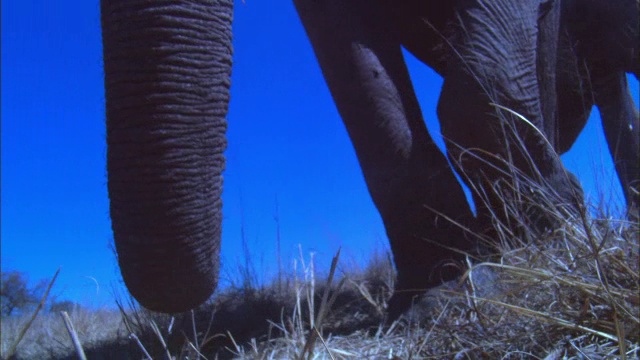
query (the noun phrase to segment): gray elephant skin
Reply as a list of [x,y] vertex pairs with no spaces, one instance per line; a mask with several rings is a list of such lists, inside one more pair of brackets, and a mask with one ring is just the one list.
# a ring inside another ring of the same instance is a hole
[[[625,72],[638,73],[638,14],[636,1],[581,0],[465,0],[451,1],[295,0],[295,5],[328,86],[354,146],[368,189],[385,225],[397,270],[396,288],[387,310],[393,319],[410,305],[411,297],[458,275],[460,270],[443,264],[461,259],[460,251],[474,251],[477,240],[463,229],[490,229],[489,210],[502,202],[495,185],[504,180],[502,161],[469,155],[468,148],[510,159],[521,173],[553,188],[563,202],[579,206],[581,191],[555,155],[569,150],[595,104],[599,107],[608,142],[630,207],[638,204],[638,112],[629,94]],[[106,101],[108,186],[112,224],[119,264],[127,288],[142,305],[156,311],[181,312],[203,303],[216,289],[219,261],[226,120],[232,61],[233,1],[101,0]],[[448,155],[478,198],[482,189],[489,206],[479,206],[475,218],[446,158],[437,148],[426,129],[401,51],[401,45],[445,78],[437,108]],[[492,103],[514,110],[544,132],[550,143],[543,136]],[[519,140],[527,151],[510,151]],[[504,128],[512,129],[518,140],[505,135]],[[582,19],[592,17],[591,26],[581,24]]]

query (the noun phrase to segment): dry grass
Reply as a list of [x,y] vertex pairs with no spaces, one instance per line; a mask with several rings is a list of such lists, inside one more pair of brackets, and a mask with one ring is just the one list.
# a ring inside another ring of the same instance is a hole
[[[64,324],[63,317],[57,313],[45,313],[38,316],[30,327],[17,349],[16,359],[76,358],[73,344]],[[107,345],[115,347],[114,339],[124,339],[125,334],[120,315],[118,311],[74,309],[69,315],[81,343],[85,349],[99,348]],[[3,318],[1,326],[2,332],[1,348],[3,356],[16,339],[19,332],[24,326],[30,315]],[[90,359],[96,358],[89,354]]]
[[[638,256],[637,227],[612,223],[595,225],[587,229],[570,224],[549,235],[549,239],[508,251],[498,262],[474,265],[461,284],[449,284],[437,292],[432,292],[422,300],[427,303],[428,313],[417,311],[410,318],[394,323],[389,329],[363,330],[344,336],[336,336],[325,332],[324,342],[315,346],[312,358],[353,358],[382,359],[441,358],[470,359],[518,358],[573,359],[638,358],[639,346]],[[271,359],[294,358],[300,347],[300,334],[309,332],[299,328],[278,339],[247,346],[237,352],[239,359]]]
[[[377,254],[366,269],[343,269],[335,258],[329,274],[318,274],[313,260],[300,255],[293,272],[271,285],[258,288],[228,289],[195,311],[174,317],[147,312],[133,305],[121,306],[121,312],[72,310],[71,318],[89,359],[99,358],[254,359],[623,359],[638,359],[640,351],[639,221],[615,220],[591,216],[584,208],[577,214],[555,206],[554,195],[526,184],[514,184],[513,189],[529,189],[519,194],[518,201],[500,209],[509,215],[496,214],[495,226],[498,230],[497,254],[469,261],[469,270],[459,281],[446,284],[425,294],[406,315],[386,328],[380,325],[393,284],[394,273],[388,255]],[[17,359],[73,358],[73,346],[59,314],[45,314],[38,317],[18,349]],[[557,226],[553,232],[537,234],[529,227],[525,216],[534,207],[543,208]],[[26,319],[14,317],[2,320],[2,349],[4,353]],[[508,219],[513,222],[505,225],[497,219]],[[535,194],[527,199],[524,193]]]
[[[567,219],[560,228],[532,242],[504,242],[503,255],[494,260],[475,264],[459,282],[449,283],[425,295],[407,315],[386,329],[380,325],[392,284],[393,270],[387,256],[377,255],[366,269],[335,271],[332,282],[320,278],[314,269],[313,260],[300,258],[295,273],[279,284],[257,289],[230,289],[196,311],[174,318],[137,309],[124,312],[126,321],[117,312],[79,310],[70,312],[71,318],[89,358],[142,358],[143,350],[133,341],[137,338],[151,358],[192,358],[295,359],[491,359],[495,358],[538,359],[577,359],[638,358],[640,345],[638,223],[588,218]],[[59,314],[45,314],[37,317],[18,349],[18,359],[73,358],[73,347]],[[26,320],[21,316],[2,320],[2,348],[4,352]],[[513,235],[505,230],[502,235]]]

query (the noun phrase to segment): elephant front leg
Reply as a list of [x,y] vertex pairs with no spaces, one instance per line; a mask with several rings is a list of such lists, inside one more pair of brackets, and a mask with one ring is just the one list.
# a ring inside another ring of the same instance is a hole
[[610,152],[621,184],[626,201],[629,215],[638,213],[640,209],[640,117],[628,87],[626,74],[621,71],[611,71],[607,74],[599,76],[595,70],[593,74],[595,99],[601,113],[602,123]]
[[[564,168],[551,145],[543,135],[546,120],[555,121],[555,79],[542,73],[555,63],[553,29],[545,29],[541,34],[538,30],[546,21],[537,22],[540,16],[548,17],[548,26],[557,28],[557,16],[541,12],[558,11],[557,7],[536,0],[501,1],[476,0],[459,2],[455,35],[451,42],[452,61],[449,65],[438,106],[438,112],[449,155],[453,163],[457,165],[467,182],[474,192],[479,218],[486,228],[492,228],[496,219],[512,227],[514,223],[542,231],[553,225],[553,219],[545,218],[544,209],[521,195],[545,189],[545,193],[556,193],[556,204],[572,207],[581,196],[581,190]],[[496,107],[495,103],[525,117],[530,123],[523,121],[512,113]],[[505,213],[504,209],[513,208],[525,210],[522,214]],[[543,55],[550,59],[539,59]]]
[[461,258],[462,254],[450,249],[465,250],[469,248],[464,230],[474,219],[462,190],[443,154],[439,151],[427,132],[393,27],[385,22],[385,10],[376,2],[360,0],[352,1],[310,1],[298,0],[296,5],[327,83],[353,144],[371,196],[384,222],[398,272],[396,287],[388,309],[391,320],[401,314],[411,303],[412,297],[457,275],[459,271],[452,266],[443,266],[452,260]]

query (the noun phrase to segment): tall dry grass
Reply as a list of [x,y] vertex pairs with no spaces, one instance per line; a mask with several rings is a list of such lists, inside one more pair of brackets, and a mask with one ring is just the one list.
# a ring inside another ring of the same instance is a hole
[[[333,280],[329,283],[327,274],[317,274],[311,259],[298,259],[297,271],[277,287],[265,286],[257,290],[230,289],[194,312],[175,317],[150,313],[130,305],[122,307],[123,313],[78,311],[70,314],[89,359],[106,352],[116,355],[116,347],[122,350],[116,358],[145,358],[144,351],[153,359],[166,358],[187,359],[204,358],[275,359],[494,359],[589,359],[638,358],[640,345],[638,242],[638,223],[586,215],[586,222],[579,218],[569,219],[558,229],[528,243],[509,241],[501,256],[490,261],[470,263],[470,269],[460,281],[448,283],[418,299],[413,311],[386,328],[380,325],[392,284],[393,268],[385,255],[378,256],[366,269],[340,271],[340,266],[333,266]],[[36,319],[19,349],[18,359],[71,358],[73,347],[58,314],[45,314]],[[3,347],[20,326],[21,318],[10,318],[2,321]]]
[[[637,359],[640,354],[640,287],[639,242],[640,226],[637,218],[613,219],[602,210],[568,204],[549,187],[525,179],[519,174],[495,189],[504,193],[504,206],[494,210],[495,239],[480,238],[488,251],[467,256],[468,270],[460,280],[447,283],[417,299],[412,309],[394,323],[382,326],[387,302],[393,288],[394,271],[388,254],[377,254],[366,269],[349,269],[339,266],[338,255],[333,261],[328,274],[318,273],[313,257],[307,258],[301,253],[291,274],[280,274],[272,285],[248,286],[259,282],[254,279],[244,279],[241,286],[219,293],[206,304],[189,313],[172,316],[152,313],[129,303],[119,302],[120,313],[79,310],[70,314],[81,343],[90,358],[216,359],[516,359]],[[73,346],[58,314],[45,314],[36,318],[18,349],[17,359],[65,358],[73,356]],[[17,317],[2,320],[2,351],[14,339],[25,320]],[[543,232],[532,221],[532,212],[554,226]]]
[[[16,359],[46,359],[75,358],[75,351],[69,334],[65,326],[63,318],[60,313],[44,313],[38,315],[25,334],[17,348]],[[120,312],[112,310],[91,310],[80,308],[76,308],[69,312],[69,316],[73,324],[81,344],[87,349],[118,345],[121,340],[126,338]],[[1,322],[1,338],[0,345],[3,356],[8,353],[9,348],[17,339],[17,335],[29,320],[30,314],[3,318]]]

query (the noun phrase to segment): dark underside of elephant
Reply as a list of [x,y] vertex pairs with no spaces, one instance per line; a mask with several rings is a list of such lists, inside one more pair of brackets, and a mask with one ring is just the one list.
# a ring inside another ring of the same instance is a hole
[[[388,307],[389,319],[395,319],[409,307],[415,296],[459,275],[464,268],[465,255],[477,256],[493,251],[500,225],[514,233],[540,234],[556,228],[561,221],[544,211],[553,207],[570,217],[582,211],[582,188],[557,157],[571,147],[594,105],[599,106],[605,132],[630,209],[638,206],[638,112],[626,84],[626,71],[638,71],[638,47],[628,32],[638,28],[637,3],[626,0],[603,6],[604,0],[461,0],[452,2],[368,0],[295,0],[294,2],[329,89],[352,142],[369,191],[386,227],[397,271],[396,289]],[[109,191],[114,237],[124,280],[132,294],[144,307],[165,312],[182,312],[204,302],[216,288],[219,261],[223,156],[230,82],[232,1],[187,1],[177,4],[151,0],[124,1],[101,0],[106,94]],[[442,155],[428,132],[402,55],[402,46],[445,78],[437,109],[448,156]],[[592,27],[602,37],[592,37],[590,29],[579,26],[576,13],[599,13],[605,18]],[[476,210],[474,215],[456,178],[456,171],[472,192]],[[606,58],[598,49],[612,37],[631,46],[610,46]]]

